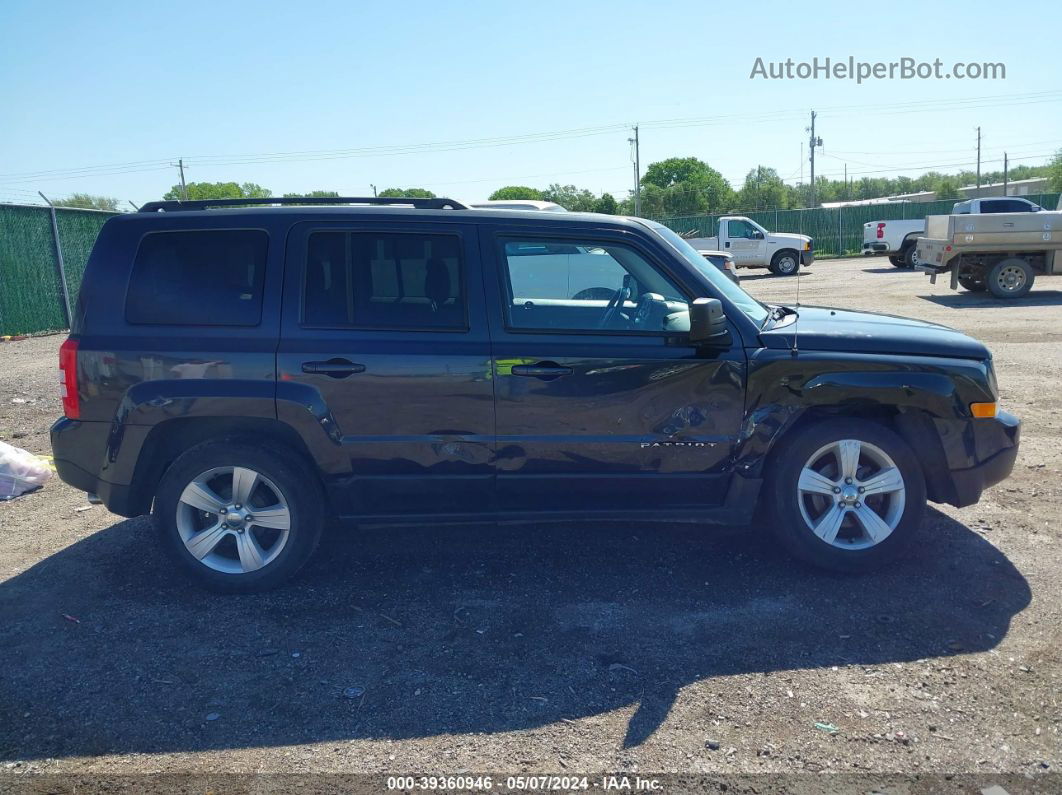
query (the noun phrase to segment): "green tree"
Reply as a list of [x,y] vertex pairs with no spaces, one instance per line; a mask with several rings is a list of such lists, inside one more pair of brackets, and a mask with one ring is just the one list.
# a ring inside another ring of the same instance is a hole
[[788,197],[786,187],[776,170],[761,165],[749,171],[745,178],[744,184],[737,196],[737,206],[745,210],[782,209],[788,208]]
[[614,215],[619,214],[619,206],[616,200],[611,194],[606,192],[599,198],[596,201],[593,208],[593,212]]
[[721,174],[706,163],[694,157],[668,159],[650,164],[641,180],[642,188],[642,215],[687,215],[713,213],[729,209],[734,199],[734,191]]
[[542,200],[542,192],[534,188],[526,186],[505,186],[495,191],[489,196],[489,200],[518,200],[522,199],[533,200]]
[[335,191],[319,190],[315,190],[304,193],[287,193],[283,194],[283,198],[339,198],[339,193]]
[[[272,192],[255,183],[217,182],[189,182],[186,187],[188,200],[224,199],[231,198],[268,198],[272,196]],[[174,185],[162,198],[166,200],[182,199],[182,193],[180,185]]]
[[589,212],[593,211],[597,201],[597,197],[587,189],[580,189],[573,185],[551,184],[546,190],[541,192],[542,200],[554,202],[570,211]]
[[70,197],[53,201],[54,206],[59,207],[65,207],[117,211],[119,199],[112,197],[82,193],[73,193]]
[[1059,149],[1050,163],[1047,167],[1048,186],[1050,191],[1062,191],[1062,149]]
[[435,198],[436,196],[433,192],[422,188],[389,188],[379,192],[379,197],[390,198]]
[[937,200],[956,200],[961,198],[958,188],[959,188],[957,180],[952,177],[944,177],[937,182],[934,188]]

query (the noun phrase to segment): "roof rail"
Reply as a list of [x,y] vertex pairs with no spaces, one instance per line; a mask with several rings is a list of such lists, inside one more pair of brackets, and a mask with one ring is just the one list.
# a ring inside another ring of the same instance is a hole
[[349,204],[370,205],[400,205],[411,206],[416,209],[469,209],[466,205],[449,198],[373,197],[297,197],[271,198],[247,198],[188,200],[170,200],[147,202],[138,209],[139,213],[186,211],[200,210],[219,207],[262,206],[275,205],[345,205]]

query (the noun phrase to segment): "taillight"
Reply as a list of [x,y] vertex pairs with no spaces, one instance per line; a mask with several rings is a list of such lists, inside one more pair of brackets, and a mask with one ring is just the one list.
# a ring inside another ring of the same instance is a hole
[[877,239],[884,239],[884,231],[886,224],[882,222],[877,224],[877,228],[876,235]]
[[68,339],[60,346],[59,357],[59,363],[60,389],[64,414],[68,419],[78,419],[80,411],[78,390],[77,369],[77,361],[78,339]]

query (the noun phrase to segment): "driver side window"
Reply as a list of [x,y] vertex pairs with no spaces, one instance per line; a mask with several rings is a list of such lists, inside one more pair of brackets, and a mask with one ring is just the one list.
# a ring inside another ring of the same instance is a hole
[[729,220],[727,232],[729,238],[735,238],[752,239],[755,229],[749,222],[742,220]]
[[628,333],[660,333],[689,330],[688,302],[679,289],[643,257],[630,247],[602,241],[571,239],[523,239],[505,238],[499,242],[504,265],[503,286],[506,292],[506,323],[510,329],[557,331],[596,331]]

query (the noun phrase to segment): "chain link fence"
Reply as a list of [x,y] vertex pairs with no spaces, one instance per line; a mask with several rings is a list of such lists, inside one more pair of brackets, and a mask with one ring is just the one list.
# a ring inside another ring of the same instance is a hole
[[61,272],[65,271],[66,289],[71,305],[75,304],[85,267],[94,242],[105,221],[116,213],[55,207],[55,224],[53,228],[52,208],[37,206],[0,204],[0,335],[18,335],[65,329],[69,326]]
[[[864,224],[875,221],[923,218],[929,215],[951,214],[955,199],[929,202],[897,202],[829,208],[757,211],[740,213],[728,213],[724,215],[743,215],[755,221],[770,231],[803,234],[813,238],[816,257],[860,255],[862,248]],[[689,237],[712,237],[718,233],[718,221],[724,214],[715,215],[668,217],[654,219],[683,235]],[[1021,196],[1052,211],[1057,205],[1060,193],[1044,193]]]

